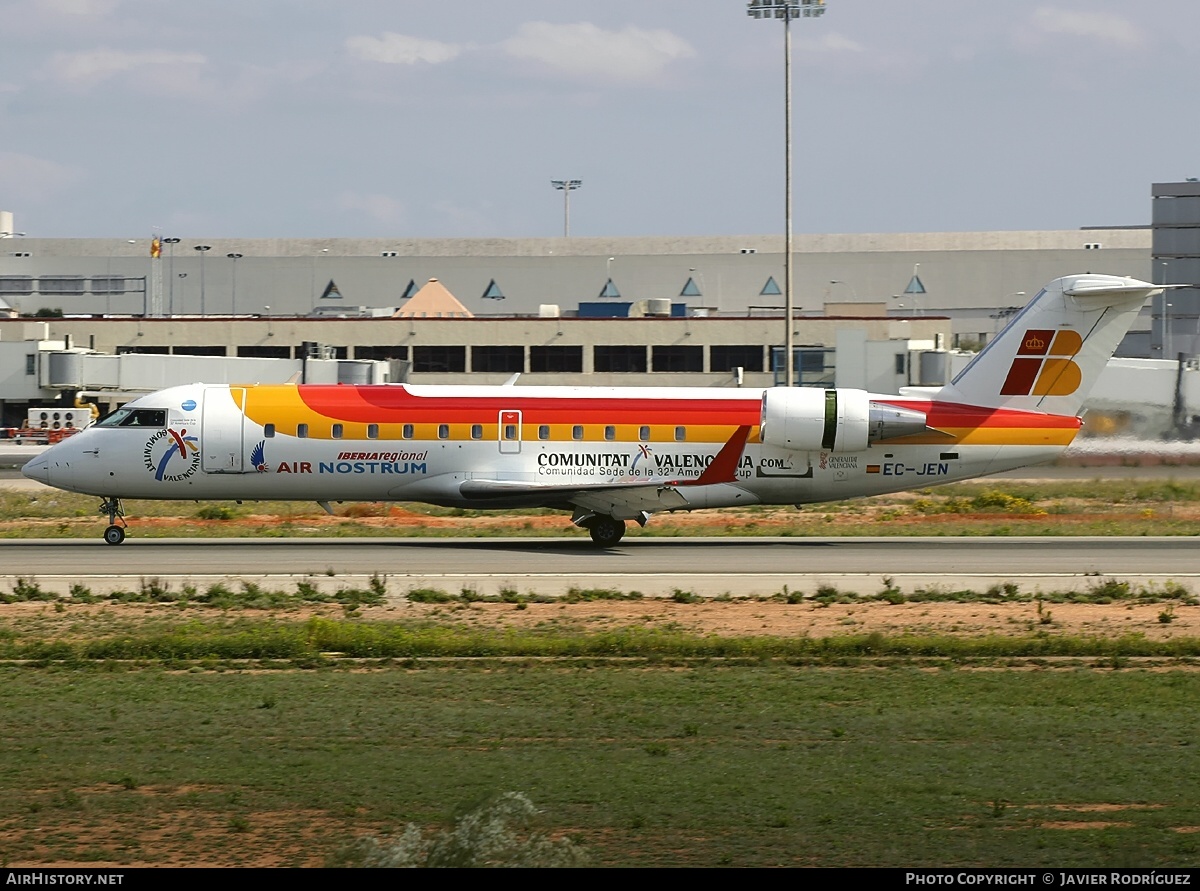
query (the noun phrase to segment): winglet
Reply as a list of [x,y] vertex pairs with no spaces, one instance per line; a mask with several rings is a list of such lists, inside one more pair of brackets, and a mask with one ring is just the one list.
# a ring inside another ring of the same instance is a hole
[[751,429],[750,425],[743,425],[738,427],[711,463],[695,481],[682,481],[680,485],[694,486],[736,482],[736,472]]

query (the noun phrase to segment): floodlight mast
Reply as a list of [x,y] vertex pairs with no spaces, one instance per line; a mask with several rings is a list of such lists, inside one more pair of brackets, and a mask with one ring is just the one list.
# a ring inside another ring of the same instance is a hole
[[757,19],[782,18],[785,28],[784,52],[785,58],[785,215],[786,221],[785,244],[785,368],[786,386],[792,387],[795,381],[793,316],[794,312],[792,163],[791,116],[791,50],[790,23],[793,18],[822,16],[825,11],[825,0],[749,0],[747,14]]
[[553,187],[564,192],[564,237],[569,237],[569,200],[570,192],[577,189],[582,185],[582,181],[578,179],[552,180],[551,182]]

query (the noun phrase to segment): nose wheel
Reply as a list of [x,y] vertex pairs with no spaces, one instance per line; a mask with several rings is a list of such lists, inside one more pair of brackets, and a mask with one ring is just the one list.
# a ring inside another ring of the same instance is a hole
[[124,519],[124,512],[119,498],[112,497],[103,499],[99,507],[99,512],[108,516],[110,526],[106,528],[103,534],[104,541],[111,545],[121,544],[126,538],[126,525]]

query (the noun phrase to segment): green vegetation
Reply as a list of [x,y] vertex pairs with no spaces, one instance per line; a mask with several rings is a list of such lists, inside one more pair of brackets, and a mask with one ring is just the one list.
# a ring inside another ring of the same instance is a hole
[[[267,668],[331,666],[346,660],[370,660],[386,667],[393,660],[436,659],[574,659],[590,663],[610,659],[692,662],[699,660],[783,660],[795,664],[836,664],[860,659],[982,661],[1063,657],[1098,659],[1141,657],[1192,659],[1200,657],[1200,639],[1186,637],[1152,640],[1137,634],[1109,637],[1040,633],[964,637],[945,634],[884,635],[878,632],[830,637],[702,636],[668,628],[628,627],[615,630],[584,633],[551,625],[527,631],[478,629],[445,622],[362,622],[315,617],[299,622],[237,618],[213,621],[189,618],[117,626],[107,634],[98,629],[86,638],[74,639],[28,633],[0,635],[0,662],[77,665],[117,661],[180,667],[190,664],[211,666],[214,661],[265,662]],[[1046,615],[1039,600],[1038,616]]]
[[[0,601],[17,604],[0,623],[0,864],[335,865],[853,866],[1176,867],[1200,856],[1200,802],[1192,785],[1200,639],[1186,636],[1200,598],[1177,583],[1140,585],[1098,576],[1080,591],[1024,591],[1012,581],[981,590],[903,589],[888,575],[870,593],[788,586],[769,598],[771,611],[824,613],[836,603],[856,626],[860,604],[1019,603],[1021,616],[1009,634],[842,632],[828,637],[695,634],[678,624],[589,625],[563,617],[563,602],[642,602],[640,591],[577,588],[556,599],[510,587],[495,593],[410,586],[378,576],[349,585],[330,572],[279,591],[251,581],[198,587],[150,577],[104,592],[31,577],[10,579]],[[711,527],[666,515],[638,534],[953,534],[1036,533],[1194,534],[1200,531],[1200,484],[1097,482],[1083,484],[967,485],[796,510],[767,508],[715,513]],[[540,510],[494,514],[352,504],[328,521],[307,505],[140,504],[130,505],[138,535],[560,535],[568,526]],[[0,492],[0,535],[42,537],[97,534],[94,498]],[[1091,636],[1064,632],[1061,603],[1151,606],[1148,635]],[[489,611],[528,619],[515,630],[484,628],[475,617]],[[664,599],[682,614],[707,600],[680,588]]]
[[0,858],[10,865],[61,862],[321,865],[370,838],[397,840],[412,823],[427,841],[458,825],[455,818],[506,792],[519,789],[542,809],[534,827],[543,838],[571,840],[598,866],[1177,866],[1200,856],[1200,803],[1194,793],[1195,715],[1200,695],[1194,670],[1037,669],[1012,672],[855,663],[846,667],[710,663],[665,667],[489,661],[450,668],[436,662],[369,671],[112,670],[0,668],[0,697],[7,731],[0,737]]
[[[102,596],[81,583],[72,583],[65,597],[44,590],[36,578],[16,577],[9,592],[0,592],[0,603],[52,602],[60,609],[72,604],[138,603],[223,609],[288,609],[308,604],[335,603],[350,607],[383,605],[388,597],[387,579],[374,573],[365,587],[340,587],[328,593],[309,580],[297,581],[294,592],[266,588],[250,580],[239,581],[236,590],[221,581],[202,589],[187,582],[174,589],[171,583],[157,578],[142,578],[136,588],[113,590]],[[891,604],[949,602],[974,603],[1039,603],[1081,603],[1108,604],[1118,602],[1130,604],[1165,603],[1200,606],[1200,598],[1183,585],[1173,581],[1137,585],[1096,575],[1084,590],[1074,589],[1022,592],[1016,582],[995,583],[982,591],[923,586],[905,593],[890,576],[884,576],[882,589],[872,595],[842,590],[828,583],[818,585],[811,594],[785,585],[781,591],[769,597],[735,597],[725,594],[719,600],[766,600],[796,604],[810,602],[819,604],[887,602]],[[510,603],[520,606],[531,603],[636,602],[644,599],[642,592],[611,589],[572,587],[559,596],[506,588],[490,596],[465,586],[456,595],[439,588],[411,587],[402,593],[409,603],[441,604]],[[667,599],[678,604],[708,603],[708,599],[688,590],[674,589]]]
[[53,601],[58,605],[110,602],[119,603],[171,604],[183,607],[210,607],[221,610],[240,609],[278,609],[318,603],[337,603],[350,608],[383,604],[386,594],[386,582],[376,574],[369,581],[366,588],[342,587],[331,593],[325,593],[309,581],[298,582],[294,592],[266,589],[253,581],[242,580],[235,589],[222,582],[217,582],[202,590],[191,584],[182,584],[177,590],[168,582],[155,578],[142,578],[135,589],[116,589],[105,595],[94,594],[87,586],[78,583],[72,584],[65,598],[43,590],[36,579],[16,578],[10,593],[0,592],[0,603]]
[[[1091,481],[997,484],[993,481],[954,484],[918,491],[800,507],[756,507],[657,517],[644,529],[631,530],[631,534],[669,537],[692,534],[817,536],[840,535],[1200,535],[1200,482],[1116,480],[1098,478]],[[547,536],[578,535],[563,513],[539,509],[499,513],[411,504],[349,504],[339,507],[339,516],[328,517],[314,504],[293,502],[239,503],[233,502],[134,502],[127,505],[135,533],[141,537],[179,536],[397,536],[416,537]],[[0,491],[0,538],[41,538],[94,536],[98,528],[95,498],[68,493]]]

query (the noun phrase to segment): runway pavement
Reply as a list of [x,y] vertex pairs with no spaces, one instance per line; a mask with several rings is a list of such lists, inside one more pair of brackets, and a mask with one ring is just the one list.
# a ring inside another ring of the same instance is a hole
[[[370,539],[137,539],[136,525],[127,543],[113,548],[99,541],[99,524],[95,540],[0,541],[0,591],[8,590],[18,577],[36,577],[46,590],[65,592],[77,581],[98,592],[134,586],[139,578],[160,578],[177,584],[246,579],[290,589],[301,578],[324,587],[363,584],[375,573],[386,576],[391,591],[434,586],[455,594],[465,587],[490,595],[506,588],[558,595],[573,587],[637,590],[648,596],[669,596],[677,589],[708,596],[770,595],[787,589],[811,592],[821,584],[866,594],[880,591],[887,576],[906,592],[921,587],[982,590],[1001,581],[1016,581],[1024,591],[1085,589],[1102,577],[1142,584],[1178,582],[1200,592],[1200,548],[1188,538],[859,538],[657,539],[630,534],[616,550],[598,551],[585,539]],[[1187,478],[1200,472],[1195,466],[1130,464],[1126,466],[1055,466],[1028,468],[984,480],[1132,478],[1141,479]],[[11,468],[0,470],[0,488],[30,491],[47,489]]]
[[833,585],[844,591],[878,593],[888,576],[904,591],[938,586],[946,590],[982,590],[1001,581],[1015,581],[1023,591],[1083,590],[1103,579],[1127,580],[1139,584],[1176,582],[1200,591],[1200,548],[1185,538],[860,538],[661,539],[628,536],[617,549],[598,551],[585,539],[130,539],[115,548],[97,540],[0,541],[0,591],[20,578],[36,577],[44,589],[64,592],[77,580],[98,593],[137,585],[138,578],[207,585],[220,580],[250,579],[290,591],[302,579],[327,587],[366,583],[373,573],[385,576],[393,594],[417,587],[435,587],[455,594],[465,588],[492,595],[505,588],[557,596],[573,587],[636,590],[648,596],[669,596],[677,589],[708,596],[771,595],[787,588],[811,593],[820,585]]

